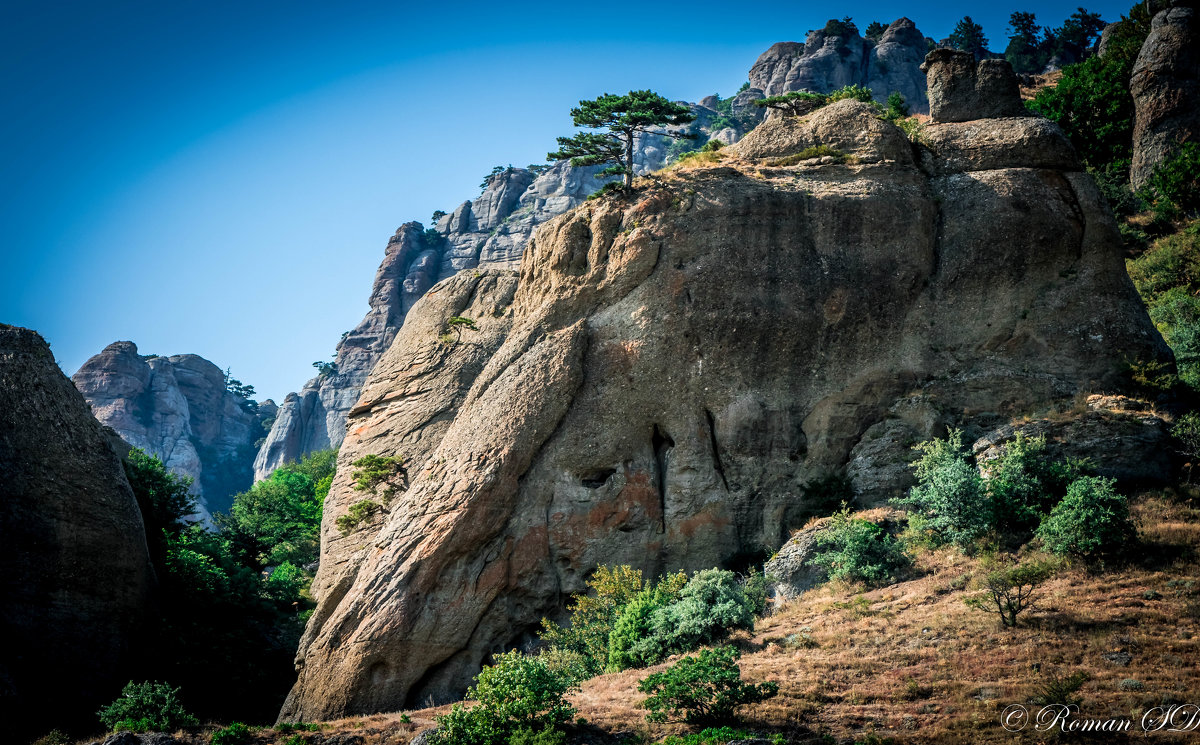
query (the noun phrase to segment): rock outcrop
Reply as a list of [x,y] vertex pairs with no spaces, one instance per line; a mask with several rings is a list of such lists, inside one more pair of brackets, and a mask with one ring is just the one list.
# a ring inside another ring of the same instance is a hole
[[[539,226],[523,253],[519,283],[506,272],[463,273],[435,286],[415,306],[350,412],[335,483],[325,504],[321,567],[313,590],[320,601],[300,645],[297,680],[280,717],[310,720],[410,706],[458,696],[491,653],[528,641],[543,616],[561,617],[565,601],[600,563],[633,565],[648,573],[722,565],[749,550],[778,548],[806,514],[803,485],[868,457],[879,463],[911,456],[909,436],[922,439],[981,416],[994,423],[1093,391],[1120,387],[1123,358],[1171,359],[1124,270],[1119,233],[1102,197],[1057,128],[1031,116],[926,127],[940,147],[917,156],[901,132],[847,100],[803,118],[769,119],[712,165],[666,172],[633,198],[602,198]],[[408,473],[373,524],[343,536],[334,523],[364,493],[353,490],[353,461],[367,454],[405,456]],[[899,492],[902,473],[883,471],[855,475],[855,489],[885,497]],[[838,148],[847,162],[771,165],[815,143]],[[479,319],[479,330],[451,343],[437,339],[447,318],[457,314]]]
[[57,366],[47,344],[33,331],[0,324],[0,537],[0,639],[0,708],[8,735],[17,742],[33,728],[95,726],[94,711],[115,697],[130,673],[135,644],[155,580],[148,553],[142,517],[108,434],[91,414],[86,402]]
[[269,401],[265,412],[258,411],[253,403],[228,391],[222,370],[198,355],[142,356],[133,342],[119,341],[87,360],[71,378],[99,421],[115,430],[127,443],[159,457],[170,471],[194,478],[193,492],[198,500],[202,520],[231,505],[231,496],[250,487],[256,442],[265,434],[261,423],[266,412],[275,408]]
[[[900,91],[914,112],[928,112],[925,77],[919,69],[928,49],[927,42],[911,20],[902,17],[890,25],[877,44],[860,36],[855,29],[832,33],[825,29],[810,31],[805,43],[781,42],[774,45],[760,56],[749,72],[751,86],[769,97],[800,90],[824,93],[849,85],[870,87],[877,100],[882,102],[894,91]],[[836,30],[837,25],[832,23],[825,28]]]
[[[608,180],[595,178],[600,167],[576,168],[560,161],[538,175],[524,168],[506,168],[490,176],[481,195],[446,214],[427,232],[419,222],[405,223],[390,240],[376,275],[370,299],[370,309],[362,322],[339,342],[332,366],[295,394],[287,395],[254,462],[255,479],[266,478],[273,470],[314,450],[340,446],[345,435],[346,415],[359,396],[368,374],[390,344],[415,301],[436,282],[465,269],[516,269],[530,235],[536,227],[578,205]],[[637,173],[646,173],[664,166],[669,139],[661,136],[641,137],[634,154]]]
[[977,62],[973,54],[955,49],[940,48],[930,51],[920,69],[927,74],[930,102],[929,114],[934,122],[962,122],[985,118],[1030,116],[1021,100],[1018,82],[1009,62],[1001,59],[984,59]]
[[1143,44],[1133,69],[1130,85],[1135,107],[1134,141],[1131,184],[1135,189],[1144,186],[1158,165],[1172,156],[1182,143],[1200,141],[1200,53],[1200,12],[1191,7],[1173,7],[1160,12],[1153,18],[1150,32]]

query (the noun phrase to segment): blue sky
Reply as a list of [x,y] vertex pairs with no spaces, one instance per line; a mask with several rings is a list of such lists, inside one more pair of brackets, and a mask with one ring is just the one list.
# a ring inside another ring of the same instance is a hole
[[[475,197],[481,177],[497,164],[541,162],[557,136],[571,132],[568,110],[582,98],[643,87],[686,101],[737,91],[758,54],[777,41],[798,40],[829,17],[851,15],[860,26],[908,15],[928,37],[944,38],[964,11],[962,3],[753,3],[442,3],[146,1],[76,2],[6,0],[0,28],[0,321],[34,328],[45,336],[68,375],[112,340],[133,339],[144,354],[199,353],[277,400],[311,376],[311,361],[328,358],[340,334],[360,321],[386,240],[400,224]],[[994,5],[973,14],[995,47],[1002,49],[1009,12],[1032,9],[1043,23],[1059,25],[1078,1]],[[1111,2],[1086,6],[1114,21],[1129,5]]]

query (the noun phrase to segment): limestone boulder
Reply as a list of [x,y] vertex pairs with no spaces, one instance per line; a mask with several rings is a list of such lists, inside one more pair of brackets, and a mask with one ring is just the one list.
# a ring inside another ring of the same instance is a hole
[[1131,184],[1135,189],[1144,186],[1158,165],[1173,155],[1181,144],[1200,140],[1200,56],[1200,14],[1195,7],[1171,7],[1158,13],[1152,21],[1151,30],[1143,44],[1132,72],[1130,87],[1134,100],[1135,112],[1133,161],[1131,169]]

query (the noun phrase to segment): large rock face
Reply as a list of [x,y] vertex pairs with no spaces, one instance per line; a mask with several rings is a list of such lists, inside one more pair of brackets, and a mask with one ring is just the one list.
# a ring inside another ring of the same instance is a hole
[[17,742],[32,729],[95,725],[94,710],[115,697],[128,678],[136,634],[143,619],[154,580],[141,515],[119,459],[109,443],[110,436],[90,413],[87,403],[57,366],[47,344],[33,331],[0,325],[0,537],[0,639],[0,709],[9,735]]
[[227,390],[223,373],[216,365],[194,354],[165,357],[141,356],[134,342],[115,342],[85,362],[72,378],[99,421],[115,430],[126,442],[159,457],[171,471],[194,478],[193,493],[197,496],[202,518],[229,507],[232,495],[250,487],[256,441],[264,435],[260,419],[275,406],[269,402],[263,412],[255,411],[252,404]]
[[1130,183],[1136,188],[1143,187],[1158,165],[1173,155],[1180,144],[1200,140],[1200,40],[1200,12],[1191,7],[1175,7],[1160,12],[1153,19],[1150,33],[1142,46],[1131,77],[1131,89],[1135,105],[1134,148]]
[[976,60],[973,54],[955,49],[941,48],[929,52],[920,68],[927,76],[931,103],[929,113],[934,122],[964,122],[982,118],[1005,117],[1020,117],[1029,115],[1022,103],[1018,83],[1010,63],[1001,59]]
[[860,85],[870,87],[877,100],[882,102],[894,91],[900,91],[914,112],[928,112],[925,77],[919,69],[927,51],[927,41],[910,19],[901,18],[891,24],[877,44],[854,32],[831,34],[823,30],[810,31],[805,43],[783,42],[775,44],[760,56],[749,72],[751,86],[770,96],[801,90],[824,93],[849,85]]
[[[299,393],[286,396],[268,436],[258,452],[254,464],[255,479],[265,478],[276,468],[315,450],[340,446],[345,435],[347,413],[355,403],[372,368],[392,342],[414,303],[436,282],[465,269],[517,268],[529,237],[537,226],[579,205],[608,180],[595,178],[600,167],[576,168],[560,161],[538,175],[524,168],[510,168],[490,176],[481,195],[440,218],[428,234],[418,222],[405,223],[390,240],[374,282],[368,313],[361,323],[340,341],[331,370],[309,381]],[[640,174],[663,167],[669,138],[650,135],[640,139],[635,150],[635,170]]]
[[[870,455],[880,463],[912,455],[901,429],[920,439],[979,416],[993,422],[1118,384],[1123,358],[1170,359],[1124,270],[1115,222],[1060,131],[1038,118],[997,119],[927,127],[941,147],[918,158],[901,133],[856,102],[842,101],[805,118],[770,119],[731,148],[718,166],[667,173],[635,197],[588,202],[538,228],[523,254],[519,286],[507,273],[459,274],[419,300],[352,410],[323,522],[321,571],[313,588],[320,602],[300,645],[299,678],[280,716],[308,720],[409,706],[459,695],[490,654],[528,640],[543,615],[561,616],[563,605],[599,564],[627,563],[651,573],[716,566],[746,551],[779,547],[804,513],[803,484]],[[363,493],[352,488],[353,461],[369,453],[407,457],[407,479],[375,523],[343,536],[333,524]],[[826,143],[853,157],[848,164],[770,165],[814,143]],[[442,322],[452,314],[480,319],[480,328],[451,345],[437,341]],[[885,498],[901,487],[867,471],[855,486]]]

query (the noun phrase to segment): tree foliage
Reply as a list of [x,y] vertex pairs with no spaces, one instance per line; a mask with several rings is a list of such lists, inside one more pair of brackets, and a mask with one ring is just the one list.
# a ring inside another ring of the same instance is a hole
[[852,518],[847,508],[833,517],[828,526],[815,536],[816,549],[810,563],[825,569],[830,579],[870,585],[881,585],[893,580],[899,572],[909,565],[910,561],[899,542],[879,525],[859,518]]
[[149,682],[135,683],[130,681],[123,689],[120,697],[101,709],[97,714],[102,723],[111,731],[128,731],[137,733],[150,731],[171,732],[178,729],[196,726],[199,721],[184,709],[180,696],[180,690],[162,682]]
[[806,91],[792,91],[781,95],[767,97],[754,101],[755,105],[761,108],[769,108],[782,111],[785,116],[801,116],[825,105],[829,102],[829,97],[823,94]]
[[636,136],[651,133],[675,137],[690,136],[667,131],[665,127],[683,125],[694,121],[695,117],[688,106],[675,103],[649,90],[639,90],[620,95],[606,93],[596,99],[580,101],[580,106],[570,110],[575,126],[604,131],[600,132],[581,132],[573,136],[557,138],[559,149],[546,155],[549,160],[569,160],[574,167],[610,165],[597,176],[623,175],[625,188],[632,189],[634,147]]
[[1032,562],[994,570],[988,573],[983,582],[983,593],[965,599],[970,607],[998,616],[1003,626],[1012,628],[1016,626],[1019,615],[1033,606],[1036,588],[1052,575],[1054,569],[1053,565],[1043,562]]
[[973,54],[977,60],[983,58],[987,53],[988,40],[984,34],[982,26],[974,22],[970,16],[964,16],[956,25],[949,37],[949,44],[954,48]]
[[898,505],[909,509],[918,514],[920,527],[932,532],[939,541],[954,543],[964,548],[970,546],[988,531],[991,517],[983,481],[964,448],[961,430],[951,430],[946,439],[937,439],[919,444],[913,448],[923,455],[914,464],[917,485],[913,486],[908,497],[896,500]]
[[475,685],[467,690],[466,699],[476,701],[470,708],[456,703],[448,714],[434,717],[439,726],[429,741],[436,745],[502,745],[520,731],[538,732],[559,729],[574,715],[575,710],[566,700],[565,695],[576,687],[573,682],[552,670],[540,656],[526,656],[516,650],[496,656],[492,665],[486,667],[476,676]]
[[652,722],[683,721],[692,724],[722,723],[733,720],[737,707],[762,701],[778,694],[778,684],[771,682],[753,684],[743,682],[737,661],[741,654],[732,647],[724,646],[713,649],[704,649],[694,656],[685,657],[664,671],[650,675],[639,683],[638,690],[649,695],[638,705],[648,710],[647,720]]
[[1120,553],[1134,543],[1137,535],[1126,498],[1115,491],[1113,479],[1098,477],[1081,477],[1072,483],[1063,499],[1041,523],[1037,533],[1047,550],[1055,554],[1077,557],[1092,562]]

